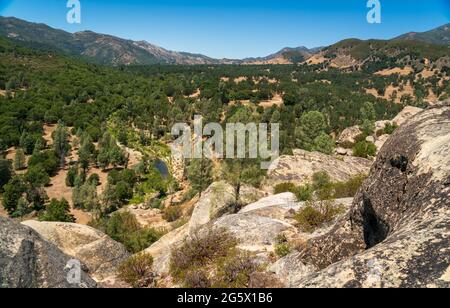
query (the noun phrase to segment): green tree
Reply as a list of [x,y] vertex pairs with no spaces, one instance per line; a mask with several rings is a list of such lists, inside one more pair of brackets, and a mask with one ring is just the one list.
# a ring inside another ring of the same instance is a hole
[[235,204],[234,204],[236,211],[241,207],[240,200],[240,194],[242,185],[246,184],[256,186],[260,184],[264,176],[264,172],[260,169],[260,161],[255,159],[227,159],[225,162],[225,166],[223,172],[224,176],[228,183],[234,187],[235,197]]
[[13,175],[12,166],[10,161],[4,159],[0,159],[0,191],[4,190],[3,189],[3,186],[7,184],[11,179]]
[[364,122],[364,120],[375,121],[377,117],[376,115],[376,111],[374,105],[370,102],[366,102],[361,108],[360,112],[361,114],[361,118]]
[[71,148],[70,146],[69,139],[69,132],[67,128],[60,122],[57,126],[55,130],[52,135],[53,141],[53,148],[56,155],[59,159],[60,160],[60,164],[62,167],[65,163],[65,158],[68,154]]
[[41,187],[48,186],[50,183],[50,178],[43,167],[39,165],[37,166],[30,167],[25,175],[25,180],[29,183],[34,187]]
[[335,144],[332,138],[328,135],[324,133],[323,133],[317,137],[314,141],[314,150],[325,154],[329,155],[333,154]]
[[374,134],[375,130],[376,129],[375,124],[373,121],[369,120],[365,119],[367,120],[364,120],[361,126],[361,129],[364,135],[366,136],[370,136]]
[[18,204],[19,200],[27,190],[27,186],[21,177],[14,177],[4,186],[3,201],[3,205],[7,212],[11,215],[16,211]]
[[75,167],[71,167],[68,171],[65,181],[67,187],[73,187],[75,186],[75,182],[76,178],[78,175],[78,169]]
[[312,151],[314,148],[314,143],[315,139],[324,133],[327,127],[325,116],[321,112],[317,111],[312,111],[307,113],[303,114],[300,120],[300,126],[296,130],[295,135],[296,133],[297,142],[300,147],[308,151]]
[[17,170],[22,170],[26,168],[26,159],[24,151],[20,148],[19,147],[16,151],[16,153],[14,159],[14,168],[17,172]]
[[74,207],[90,211],[98,209],[100,208],[99,199],[97,193],[97,186],[87,183],[86,183],[78,187],[74,187],[72,197]]
[[20,147],[24,150],[25,154],[30,155],[33,153],[36,142],[36,138],[35,138],[31,135],[25,132],[24,132],[21,137],[20,140]]
[[203,191],[210,186],[213,180],[212,175],[212,165],[211,161],[205,158],[195,159],[191,160],[188,169],[187,168],[188,179],[191,184],[193,189],[198,192],[200,197],[201,197]]
[[39,218],[40,221],[59,222],[67,222],[71,223],[75,222],[74,216],[70,214],[70,206],[67,200],[63,199],[59,201],[53,198],[48,206],[47,206],[45,211]]

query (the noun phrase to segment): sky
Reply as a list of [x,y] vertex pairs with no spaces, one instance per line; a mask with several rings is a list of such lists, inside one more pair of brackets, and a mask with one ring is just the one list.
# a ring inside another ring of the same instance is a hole
[[144,40],[170,50],[199,53],[216,58],[243,58],[269,55],[285,47],[305,46],[310,48],[329,45],[346,38],[375,39],[388,39],[412,31],[420,32],[430,30],[450,22],[450,0],[380,0],[382,7],[382,24],[369,24],[366,18],[368,11],[367,0],[195,0],[81,0],[81,24],[68,24],[65,17],[69,10],[66,6],[68,0],[0,0],[0,15],[17,17],[28,21],[44,23],[52,27],[72,32],[87,30],[113,35],[132,40]]

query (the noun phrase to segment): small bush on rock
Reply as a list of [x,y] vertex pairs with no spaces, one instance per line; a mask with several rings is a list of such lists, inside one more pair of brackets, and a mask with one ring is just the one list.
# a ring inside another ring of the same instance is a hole
[[333,201],[327,200],[329,201],[322,201],[314,203],[315,202],[308,202],[308,204],[295,215],[295,219],[296,219],[301,230],[305,232],[311,233],[328,223],[331,223],[338,215],[342,214],[344,210],[341,205],[336,206]]
[[155,280],[156,276],[152,269],[153,263],[153,259],[151,255],[142,253],[129,258],[128,260],[121,264],[118,270],[119,275],[118,275],[121,280],[129,284],[134,288],[147,288],[155,286]]

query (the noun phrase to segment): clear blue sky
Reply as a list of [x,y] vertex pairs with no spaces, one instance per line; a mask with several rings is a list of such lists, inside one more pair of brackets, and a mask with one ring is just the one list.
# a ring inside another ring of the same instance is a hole
[[287,46],[292,47],[303,46],[312,47],[328,45],[345,38],[355,37],[363,39],[374,38],[390,38],[411,31],[425,31],[450,22],[450,0],[381,0],[383,17],[382,25],[367,24],[366,17],[368,10],[366,6],[367,0],[191,0],[80,0],[82,7],[82,25],[71,25],[66,22],[67,0],[0,0],[0,16],[13,16],[31,21],[44,23],[71,32],[90,30],[135,40],[145,40],[171,50],[200,53],[217,58],[241,58],[253,56],[265,56]]

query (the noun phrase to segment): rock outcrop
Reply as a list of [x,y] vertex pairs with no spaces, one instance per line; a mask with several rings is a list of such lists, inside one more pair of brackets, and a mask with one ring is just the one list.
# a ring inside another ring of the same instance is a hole
[[336,157],[316,152],[309,152],[302,150],[293,150],[293,156],[282,156],[272,164],[272,168],[268,171],[268,175],[264,186],[269,190],[278,184],[288,182],[298,185],[304,185],[312,180],[313,174],[320,171],[326,171],[330,176],[333,181],[347,181],[356,175],[368,173],[373,162],[366,159],[355,157]]
[[391,123],[397,125],[397,126],[401,126],[407,122],[413,117],[419,113],[423,111],[423,109],[416,107],[410,106],[406,106],[392,121]]
[[362,131],[359,126],[355,126],[351,127],[344,129],[340,135],[338,142],[340,144],[351,143],[355,143],[358,136],[362,134]]
[[41,235],[44,239],[53,244],[66,254],[81,261],[87,268],[91,277],[101,284],[115,275],[115,271],[118,266],[130,256],[123,245],[113,240],[103,233],[97,230],[87,226],[68,223],[50,222],[26,221],[23,224],[31,228]]
[[[233,187],[225,182],[214,182],[205,192],[203,192],[201,197],[195,205],[193,213],[188,223],[180,228],[172,231],[168,233],[146,250],[146,252],[152,255],[154,259],[154,269],[158,274],[167,273],[169,268],[171,250],[178,247],[183,243],[185,239],[204,226],[209,224],[214,220],[230,212],[231,208],[235,201],[235,193]],[[244,205],[259,199],[266,194],[261,191],[247,186],[243,186],[240,193],[240,201]]]
[[[225,230],[236,237],[239,242],[238,248],[253,253],[262,263],[271,263],[270,256],[274,251],[280,234],[285,234],[289,239],[301,237],[303,242],[311,236],[318,236],[324,232],[313,235],[301,234],[295,224],[292,213],[305,206],[305,202],[296,202],[296,197],[291,193],[284,193],[263,198],[256,202],[246,206],[235,215],[222,210],[227,209],[227,204],[234,201],[234,194],[231,186],[223,182],[213,183],[205,192],[197,204],[189,223],[182,227],[167,234],[145,251],[154,257],[154,269],[159,275],[168,274],[170,267],[170,258],[172,250],[182,245],[185,240],[207,228],[214,228]],[[353,199],[343,199],[336,201],[349,209]],[[252,192],[251,188],[246,191]]]
[[54,245],[46,241],[36,232],[30,228],[15,222],[9,219],[0,217],[0,288],[92,288],[97,286],[95,281],[88,276],[84,271],[81,271],[80,281],[73,284],[68,281],[75,282],[66,278],[71,277],[70,273],[71,268],[69,262],[72,258],[65,254]]
[[[450,105],[439,105],[419,113],[397,130],[381,150],[368,178],[356,196],[350,213],[335,225],[330,232],[309,242],[296,256],[297,262],[301,261],[293,287],[450,287]],[[301,276],[304,266],[317,268],[319,271]]]

